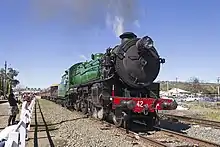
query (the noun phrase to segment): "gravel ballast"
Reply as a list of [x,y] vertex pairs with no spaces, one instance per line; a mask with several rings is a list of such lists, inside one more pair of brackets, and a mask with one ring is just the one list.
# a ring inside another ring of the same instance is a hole
[[[38,99],[44,117],[48,127],[50,131],[49,132],[53,142],[55,146],[82,147],[125,147],[140,146],[134,139],[126,137],[125,132],[122,132],[115,128],[114,127],[105,129],[105,125],[101,122],[102,121],[98,122],[79,113],[74,111],[74,112],[68,110],[52,102],[42,99]],[[44,146],[49,146],[48,136],[45,132],[43,136],[43,133],[40,138],[38,135],[38,140],[41,138],[45,138],[39,142]],[[41,133],[45,130],[42,124],[43,124],[42,120],[39,116],[40,114],[38,108],[37,112],[38,124],[38,130],[41,130]],[[30,138],[33,138],[29,142],[28,146],[32,146],[34,141],[33,133]],[[34,120],[32,120],[32,124],[34,124]],[[32,129],[34,133],[34,125]]]
[[210,127],[204,127],[197,125],[192,125],[189,129],[184,132],[188,133],[186,134],[192,137],[194,137],[205,140],[210,141],[215,143],[220,144],[220,139],[219,141],[220,135],[220,130],[218,129],[214,129]]
[[[220,129],[216,129],[211,127],[206,127],[199,125],[193,125],[193,123],[189,123],[182,121],[175,123],[168,122],[166,121],[162,121],[162,127],[173,130],[177,131],[181,131],[185,132],[189,136],[205,140],[210,141],[215,143],[220,144],[220,139],[219,141],[220,135]],[[198,109],[180,110],[162,111],[160,111],[160,114],[168,114],[181,116],[185,116],[194,118],[209,119],[211,120],[210,117],[206,117],[208,113],[212,114],[208,111],[210,109],[206,108],[203,108],[205,109],[200,108],[202,109]],[[218,112],[220,110],[211,109],[210,110]],[[216,119],[214,117],[212,120],[218,121],[220,121]]]
[[167,129],[178,132],[183,132],[187,135],[193,137],[204,140],[219,144],[220,144],[220,139],[219,141],[220,135],[220,129],[215,129],[210,127],[206,127],[199,125],[195,125],[185,122],[180,122],[182,121],[177,122],[173,122],[165,120],[161,120],[161,127]]

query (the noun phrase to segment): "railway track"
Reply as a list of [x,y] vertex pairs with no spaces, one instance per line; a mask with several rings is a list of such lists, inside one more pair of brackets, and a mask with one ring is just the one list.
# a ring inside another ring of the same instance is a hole
[[[130,133],[125,134],[129,137],[134,138],[137,140],[142,140],[143,143],[147,145],[148,144],[149,146],[162,147],[169,147],[169,146],[163,143],[160,143],[162,142],[156,140],[152,138],[150,138],[144,135],[140,135],[135,132],[131,131],[128,132]],[[118,128],[121,130],[125,132],[126,132],[126,129],[122,128]],[[141,144],[140,142],[139,144]]]
[[[179,133],[158,127],[154,127],[155,129],[156,130],[150,133],[149,133],[145,131],[146,125],[145,125],[141,123],[134,122],[136,125],[133,127],[140,127],[144,128],[142,130],[144,131],[133,131],[129,129],[129,133],[125,133],[128,131],[124,128],[116,128],[119,130],[125,135],[131,138],[135,139],[138,144],[144,147],[152,146],[157,147],[220,147],[220,144],[218,144],[204,140],[192,137],[189,136],[181,133]],[[103,121],[101,123],[106,127],[103,128],[108,129],[115,128],[115,126],[109,122]],[[99,123],[100,121],[95,119],[93,120]]]
[[[143,134],[138,134],[138,132],[132,131],[131,132],[130,128],[128,134],[127,131],[125,128],[120,127],[116,129],[119,130],[122,134],[127,136],[128,137],[136,140],[136,143],[140,145],[141,146],[146,147],[150,146],[151,147],[169,147],[169,146],[161,142],[154,139],[155,138],[150,138]],[[109,122],[105,121],[100,121],[96,119],[92,118],[90,118],[98,123],[103,123],[101,124],[105,127],[100,129],[102,130],[103,128],[103,130],[110,129],[114,129],[116,128],[115,125]],[[141,133],[143,133],[142,131]],[[143,125],[142,126],[143,128]]]
[[0,100],[0,104],[8,102],[8,100]]
[[31,144],[30,142],[30,146],[28,142],[27,146],[28,144],[28,146],[38,147],[46,145],[42,143],[44,138],[48,143],[50,147],[55,147],[54,143],[50,134],[50,129],[49,131],[48,126],[46,122],[43,114],[42,109],[40,105],[38,100],[36,100],[35,104],[34,113],[35,117],[34,115],[35,120],[33,133],[34,131],[33,137],[34,141],[33,139],[33,144]]
[[[172,147],[176,146],[180,147],[190,146],[195,147],[199,146],[206,147],[220,147],[220,144],[218,144],[208,141],[200,139],[193,137],[191,137],[182,133],[180,133],[166,129],[158,127],[155,126],[154,129],[156,130],[153,134],[147,135],[142,135],[143,139],[153,139],[157,144],[159,141],[160,145],[161,143],[165,146],[172,146]],[[146,126],[146,124],[140,123],[135,121],[136,124],[138,124]]]
[[[125,133],[128,131],[126,129],[121,127],[116,129],[118,130],[124,135],[135,140],[135,142],[141,146],[146,147],[150,146],[150,147],[154,146],[155,147],[171,147],[169,146],[176,147],[201,147],[220,147],[220,145],[215,143],[200,139],[188,136],[184,134],[172,131],[158,127],[154,127],[155,129],[156,130],[150,133],[146,132],[146,125],[142,124],[143,123],[138,124],[135,122],[133,122],[137,125],[132,127],[141,127],[144,129],[137,129],[140,131],[134,131],[130,129],[129,128],[129,133]],[[113,129],[117,128],[111,123],[106,121],[101,121],[90,117],[90,119],[91,119],[98,123],[102,123],[103,126],[104,127],[99,129],[103,130]]]
[[[179,142],[184,141],[182,142],[190,143],[186,145],[189,146],[193,146],[193,147],[197,146],[201,147],[199,146],[204,147],[220,147],[220,145],[215,143],[200,139],[192,137],[189,136],[184,134],[172,131],[158,127],[155,127],[155,129],[156,129],[163,133],[164,134],[168,135],[167,136],[172,138],[172,140],[175,138],[179,140],[175,140],[173,141]],[[165,141],[163,140],[162,140],[163,142]]]
[[187,122],[199,124],[204,126],[208,126],[213,128],[220,129],[220,122],[218,121],[207,120],[205,119],[195,118],[184,116],[173,115],[169,114],[165,114],[165,117],[169,118],[174,119],[185,121]]

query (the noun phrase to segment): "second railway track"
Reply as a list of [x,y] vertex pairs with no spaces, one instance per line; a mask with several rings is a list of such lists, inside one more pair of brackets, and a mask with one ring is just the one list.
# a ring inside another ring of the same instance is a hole
[[213,128],[220,129],[220,122],[218,121],[214,121],[205,119],[195,118],[184,116],[174,115],[168,114],[163,115],[167,118],[175,119],[191,123],[195,123],[200,125],[212,127]]
[[[157,127],[154,128],[158,130],[162,133],[168,136],[169,137],[171,137],[174,142],[175,144],[175,142],[182,143],[183,143],[184,141],[185,145],[179,145],[182,146],[191,146],[196,147],[194,146],[209,147],[220,147],[220,145],[212,142],[196,138],[192,137],[189,136],[181,133],[176,132],[161,128]],[[168,142],[171,140],[164,140],[166,139],[165,136],[162,140],[162,142]],[[177,139],[179,140],[176,140]]]
[[[144,131],[134,131],[129,129],[129,133],[126,133],[126,129],[120,127],[119,130],[126,135],[131,138],[134,138],[137,142],[140,145],[144,147],[152,146],[159,147],[220,147],[220,144],[218,144],[208,141],[192,137],[189,136],[184,134],[173,131],[172,131],[158,127],[154,127],[155,130],[152,132],[151,133],[146,131],[145,130],[146,127],[142,129],[138,129]],[[109,122],[103,121],[101,123],[109,128],[115,128],[115,126]],[[136,124],[135,128],[139,127],[143,127],[144,125],[141,123],[134,122],[134,124]],[[94,119],[95,121],[100,122],[99,120]]]

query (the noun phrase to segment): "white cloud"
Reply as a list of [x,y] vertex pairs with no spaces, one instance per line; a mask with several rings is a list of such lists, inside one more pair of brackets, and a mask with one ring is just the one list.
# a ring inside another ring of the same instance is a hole
[[68,24],[72,23],[77,25],[73,27],[80,26],[85,26],[85,28],[91,27],[96,28],[100,28],[104,26],[102,25],[107,25],[114,32],[117,37],[122,34],[127,27],[134,25],[137,27],[141,27],[138,21],[140,14],[141,10],[140,8],[139,1],[135,0],[78,0],[33,0],[32,4],[34,6],[31,10],[38,13],[49,19],[50,17],[54,16],[58,16],[61,12],[65,15],[64,20],[69,21]]

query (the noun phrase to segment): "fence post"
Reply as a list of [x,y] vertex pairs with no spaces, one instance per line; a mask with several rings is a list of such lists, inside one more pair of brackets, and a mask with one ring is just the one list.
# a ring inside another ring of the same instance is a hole
[[31,121],[33,109],[35,102],[36,99],[34,98],[31,102],[30,106],[28,108],[29,115],[28,120],[27,124],[28,123],[27,129],[29,132],[30,129]]
[[8,139],[5,143],[5,147],[15,147],[19,146],[19,132],[11,132],[10,134],[9,132],[9,136]]
[[26,127],[26,123],[23,121],[19,129],[20,137],[20,143],[19,147],[25,147],[25,140],[27,132]]

